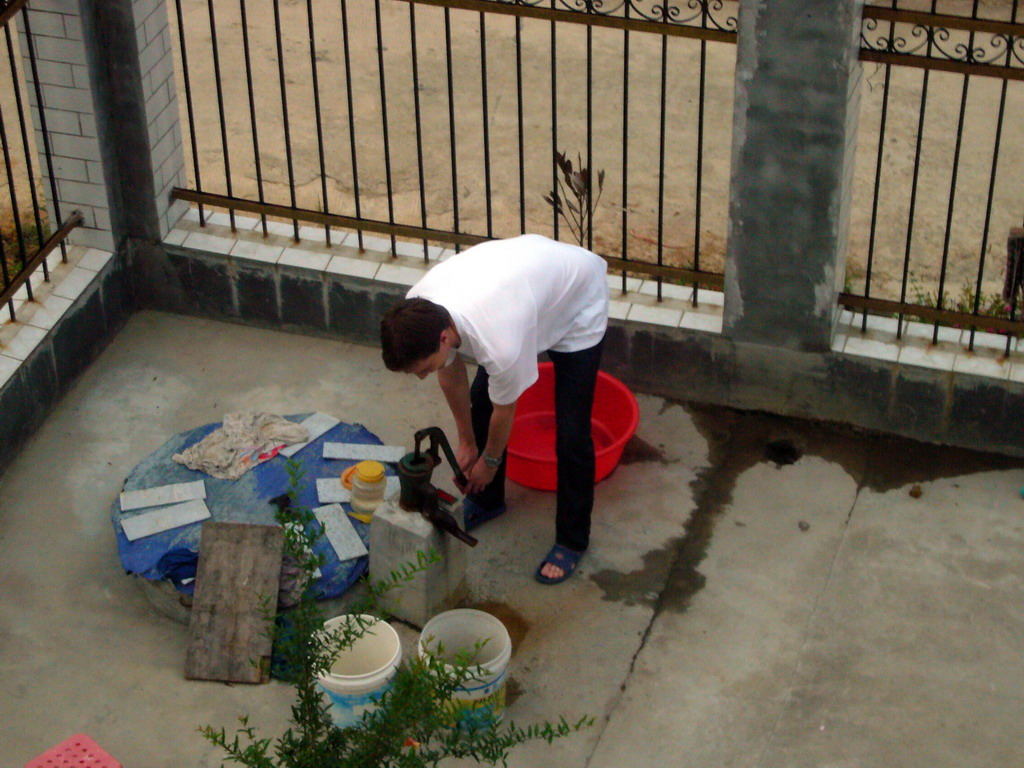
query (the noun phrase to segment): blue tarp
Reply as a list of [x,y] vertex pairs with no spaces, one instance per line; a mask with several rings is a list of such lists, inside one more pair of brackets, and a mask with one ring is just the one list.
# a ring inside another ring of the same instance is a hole
[[[285,457],[278,456],[257,466],[235,481],[214,478],[173,461],[171,457],[203,439],[221,425],[215,422],[177,435],[137,465],[124,482],[123,490],[138,490],[169,484],[204,480],[207,492],[206,502],[213,520],[273,524],[275,509],[269,500],[286,492],[290,486]],[[157,562],[169,551],[186,549],[198,554],[202,521],[129,542],[120,525],[122,515],[119,499],[114,499],[112,517],[120,559],[126,572],[157,581],[165,576]],[[316,478],[337,477],[355,461],[323,459],[323,442],[382,444],[378,438],[361,425],[341,423],[299,451],[293,458],[305,473],[298,503],[311,509],[320,506],[316,490]],[[316,583],[318,599],[337,597],[351,587],[367,569],[367,556],[340,562],[325,537],[320,537],[314,551],[325,556],[321,579]],[[349,517],[363,541],[368,546],[369,526]],[[289,420],[301,422],[308,414],[286,416]],[[177,586],[182,592],[191,593],[192,583]],[[394,466],[386,465],[388,475],[394,475]],[[146,510],[134,510],[127,515],[134,515]]]

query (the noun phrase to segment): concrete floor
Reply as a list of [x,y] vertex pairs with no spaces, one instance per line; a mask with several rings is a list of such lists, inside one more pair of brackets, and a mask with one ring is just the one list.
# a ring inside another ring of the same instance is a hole
[[[571,582],[551,589],[534,583],[531,572],[553,539],[552,495],[510,486],[511,513],[479,530],[481,545],[469,553],[473,601],[502,617],[513,635],[509,716],[521,725],[545,717],[594,715],[595,727],[553,745],[527,744],[511,754],[510,766],[885,767],[955,768],[1018,765],[1024,714],[1024,509],[1021,462],[866,436],[768,417],[697,408],[642,395],[640,428],[620,467],[598,487],[592,547]],[[195,732],[200,724],[231,727],[243,712],[268,735],[285,728],[291,689],[277,682],[258,687],[183,680],[186,627],[159,614],[117,563],[109,506],[131,468],[173,434],[243,408],[292,413],[318,409],[367,426],[385,442],[410,444],[413,431],[429,424],[452,426],[435,384],[385,372],[376,349],[156,313],[139,313],[72,390],[0,480],[0,667],[5,694],[0,701],[0,737],[6,764],[19,766],[72,733],[87,732],[128,767],[220,766],[222,756]]]

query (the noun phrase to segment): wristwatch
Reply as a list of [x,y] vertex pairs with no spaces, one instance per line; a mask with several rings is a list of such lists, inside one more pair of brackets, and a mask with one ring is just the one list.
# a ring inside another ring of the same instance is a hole
[[485,454],[482,454],[483,461],[488,467],[495,468],[499,467],[501,462],[501,457],[492,457]]

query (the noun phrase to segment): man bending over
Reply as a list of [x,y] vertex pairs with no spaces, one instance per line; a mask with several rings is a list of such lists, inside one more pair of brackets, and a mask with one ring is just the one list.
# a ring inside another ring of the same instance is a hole
[[[505,512],[505,453],[519,396],[538,379],[537,354],[547,351],[555,369],[557,496],[555,544],[534,574],[539,582],[552,585],[570,577],[588,546],[594,493],[594,449],[591,433],[591,409],[608,314],[608,290],[605,261],[587,250],[532,234],[514,238],[482,243],[435,266],[382,318],[381,329],[382,356],[388,369],[417,375],[421,379],[435,372],[457,427],[457,460],[468,479],[464,504],[467,531]],[[471,386],[463,356],[479,364]]]

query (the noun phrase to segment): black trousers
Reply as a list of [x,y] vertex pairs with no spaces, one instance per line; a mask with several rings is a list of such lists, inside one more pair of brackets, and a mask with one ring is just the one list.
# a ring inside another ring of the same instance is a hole
[[[588,548],[594,495],[595,454],[591,430],[591,415],[596,381],[604,340],[593,347],[575,352],[548,352],[554,366],[555,389],[557,480],[556,543],[577,551],[584,551]],[[470,388],[472,422],[477,449],[482,452],[486,444],[493,406],[489,397],[487,372],[480,366]],[[483,491],[471,497],[484,509],[493,509],[505,503],[505,458],[503,454],[501,463],[493,480]]]

